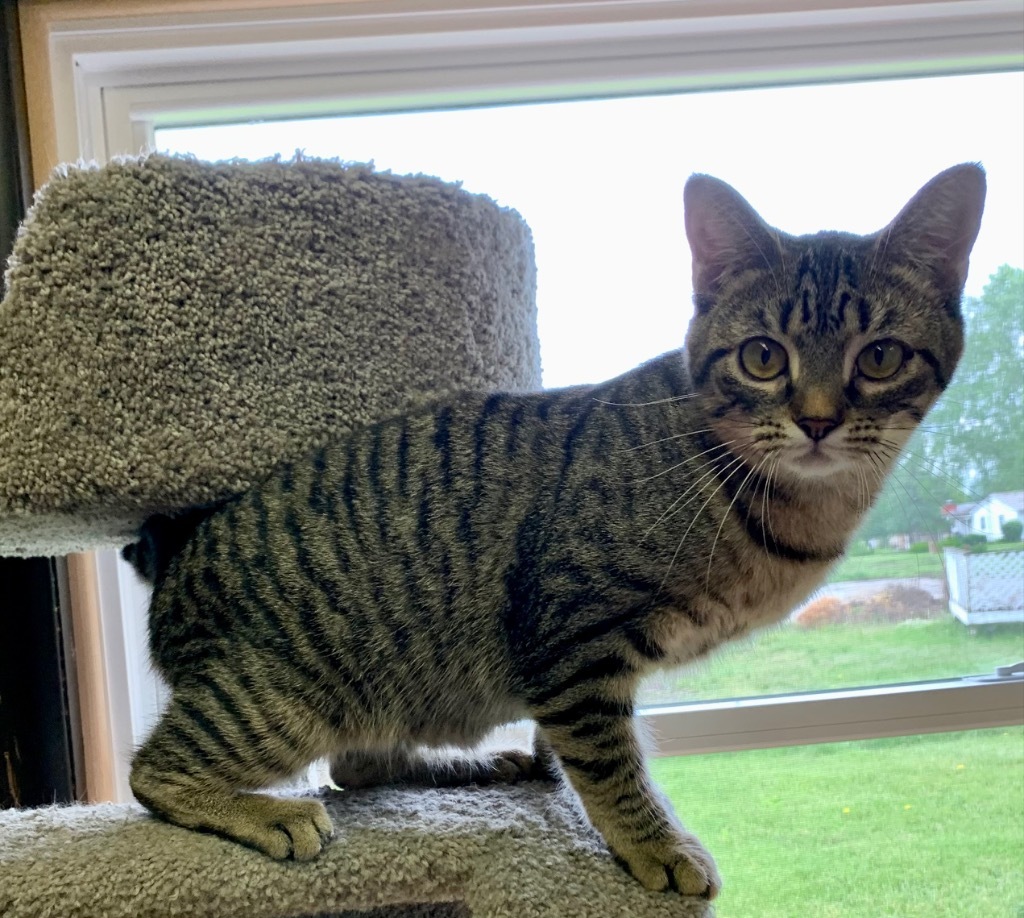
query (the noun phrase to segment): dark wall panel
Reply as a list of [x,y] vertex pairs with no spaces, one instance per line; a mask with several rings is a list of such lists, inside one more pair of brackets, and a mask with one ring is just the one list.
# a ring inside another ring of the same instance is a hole
[[[72,646],[64,625],[58,580],[64,564],[56,560],[0,558],[0,807],[29,806],[75,800],[74,755],[77,719],[72,717],[73,685],[67,681],[67,649]],[[30,193],[27,138],[16,3],[11,0],[0,0],[0,264],[5,264]]]

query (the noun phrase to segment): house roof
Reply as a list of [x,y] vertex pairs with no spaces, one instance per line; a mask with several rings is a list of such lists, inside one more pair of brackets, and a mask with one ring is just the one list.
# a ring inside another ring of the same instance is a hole
[[985,497],[985,501],[997,500],[1013,509],[1015,512],[1024,512],[1024,491],[1019,491],[994,492]]
[[984,505],[994,501],[998,501],[1020,514],[1024,514],[1024,491],[1006,491],[1004,492],[992,492],[980,501],[958,504],[947,504],[942,507],[942,515],[965,522],[969,522],[970,518],[975,511]]
[[967,521],[975,509],[979,506],[979,502],[947,505],[942,508],[942,514],[961,520]]

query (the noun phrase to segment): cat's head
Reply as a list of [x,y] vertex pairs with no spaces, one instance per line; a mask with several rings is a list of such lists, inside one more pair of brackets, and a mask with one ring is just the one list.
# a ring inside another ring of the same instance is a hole
[[885,229],[868,236],[829,232],[794,237],[770,227],[732,187],[710,176],[693,175],[684,189],[686,229],[692,252],[695,314],[687,336],[686,356],[689,372],[714,430],[749,465],[798,481],[822,481],[838,473],[877,472],[888,467],[913,430],[948,383],[961,354],[963,337],[960,302],[971,250],[978,233],[985,195],[985,174],[977,165],[963,164],[945,171],[927,183]]

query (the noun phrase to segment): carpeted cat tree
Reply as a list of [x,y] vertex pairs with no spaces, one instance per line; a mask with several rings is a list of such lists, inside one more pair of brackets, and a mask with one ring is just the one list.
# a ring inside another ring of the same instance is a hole
[[[363,166],[314,161],[211,164],[152,155],[96,168],[66,168],[40,192],[15,244],[0,310],[0,555],[33,556],[125,545],[148,514],[211,501],[240,491],[280,462],[359,424],[441,393],[461,389],[532,389],[540,385],[534,299],[535,275],[530,232],[517,213],[430,177],[395,177]],[[705,902],[646,892],[620,869],[567,794],[545,783],[502,788],[388,789],[326,795],[338,836],[312,864],[279,863],[225,840],[163,824],[134,805],[71,806],[0,812],[0,915],[9,918],[53,916],[339,918],[694,918],[710,914]]]

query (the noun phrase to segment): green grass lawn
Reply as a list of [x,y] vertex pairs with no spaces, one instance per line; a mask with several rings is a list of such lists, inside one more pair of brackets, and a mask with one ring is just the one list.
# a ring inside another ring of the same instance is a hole
[[717,910],[717,918],[1020,918],[1024,913],[1024,728],[1013,728],[665,759],[654,761],[653,772],[687,825],[715,855],[726,883]]
[[[877,549],[868,553],[847,556],[833,571],[828,578],[830,582],[891,578],[944,577],[942,554],[918,553]],[[1001,551],[1017,551],[1024,548],[1024,543],[1014,543],[992,542],[985,547],[986,553]]]
[[915,553],[904,551],[892,551],[879,549],[868,554],[848,556],[835,568],[828,578],[830,582],[889,578],[944,577],[941,554]]

